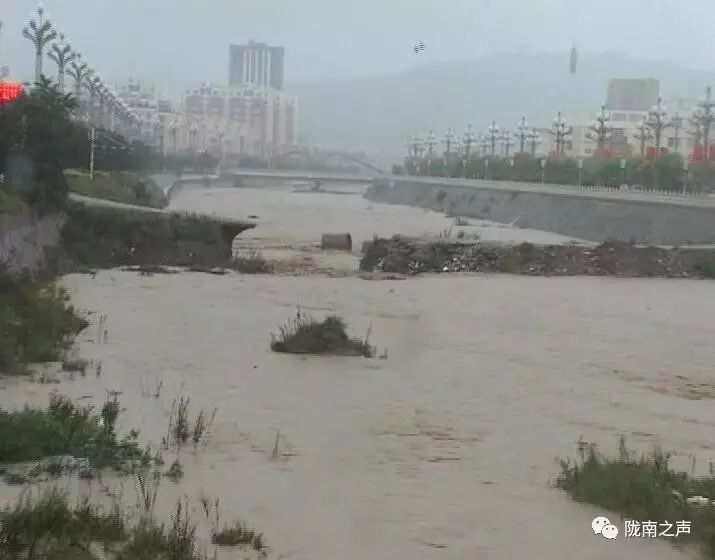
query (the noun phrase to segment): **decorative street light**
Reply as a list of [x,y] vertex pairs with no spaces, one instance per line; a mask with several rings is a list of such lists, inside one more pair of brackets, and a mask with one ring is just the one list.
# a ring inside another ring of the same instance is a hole
[[481,150],[481,155],[482,157],[486,157],[489,153],[490,143],[489,139],[485,136],[484,135],[479,142]]
[[652,136],[650,128],[645,120],[642,120],[637,128],[638,134],[635,135],[635,139],[639,141],[640,145],[640,154],[642,158],[645,157],[645,148],[648,141]]
[[43,7],[40,5],[35,12],[26,26],[23,30],[23,36],[31,41],[35,48],[35,83],[41,82],[43,61],[45,46],[57,37],[57,33],[54,28]]
[[517,133],[516,135],[519,140],[519,153],[525,153],[525,147],[528,137],[530,129],[529,128],[526,116],[523,116],[517,128]]
[[464,148],[464,155],[467,160],[470,156],[471,145],[476,143],[476,138],[471,125],[468,125],[465,131],[464,135],[462,139],[462,144]]
[[531,157],[535,159],[537,146],[541,143],[541,137],[539,133],[536,128],[532,128],[527,135],[527,139],[531,149]]
[[655,154],[656,160],[660,155],[660,148],[662,135],[663,131],[671,124],[667,120],[667,111],[662,102],[662,98],[659,96],[656,104],[649,110],[644,123],[651,129],[653,137],[655,141]]
[[557,156],[563,156],[567,139],[572,133],[573,129],[562,116],[561,110],[559,111],[557,116],[554,120],[550,129],[550,133],[555,137],[557,152]]
[[710,135],[715,118],[715,102],[712,98],[712,89],[709,85],[706,89],[705,99],[698,103],[699,108],[692,117],[698,122],[702,135],[703,148],[704,152],[704,157],[706,161],[710,159]]
[[597,153],[602,156],[603,154],[606,143],[611,136],[612,132],[612,127],[610,124],[611,118],[611,113],[606,110],[605,104],[603,104],[600,110],[596,115],[594,122],[591,124],[589,132],[588,132],[586,137],[597,142]]
[[436,138],[434,132],[430,129],[425,140],[425,144],[427,147],[428,154],[428,158],[432,158],[434,147],[436,144]]
[[499,132],[499,128],[496,123],[494,120],[487,130],[487,138],[489,143],[490,149],[490,154],[493,158],[496,154],[496,144],[500,137]]
[[97,118],[97,114],[95,108],[96,100],[100,89],[102,85],[102,82],[98,75],[90,67],[86,75],[85,84],[89,91],[89,95],[88,114],[90,122],[96,122]]
[[83,82],[86,80],[90,71],[86,63],[83,62],[80,54],[75,52],[70,63],[68,71],[69,75],[74,79],[75,91],[75,96],[79,104],[81,99],[82,87]]
[[514,145],[514,141],[513,141],[511,132],[507,130],[503,130],[500,139],[504,149],[504,157],[509,159],[510,152],[510,148]]
[[452,147],[455,145],[456,138],[451,128],[449,128],[444,138],[444,142],[446,147],[445,158],[445,166],[449,167]]
[[49,58],[54,61],[57,66],[58,87],[61,92],[64,92],[64,88],[66,68],[69,62],[71,62],[74,56],[75,56],[70,45],[66,43],[64,34],[59,34],[59,41],[52,44],[48,54]]
[[680,150],[680,131],[683,129],[684,119],[676,112],[674,116],[671,121],[671,124],[674,130],[673,145],[673,151],[678,154]]

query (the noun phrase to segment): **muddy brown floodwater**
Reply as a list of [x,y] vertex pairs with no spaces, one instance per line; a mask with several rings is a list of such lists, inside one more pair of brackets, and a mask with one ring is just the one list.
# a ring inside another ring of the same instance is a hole
[[[219,410],[207,444],[180,452],[186,475],[180,486],[162,482],[157,509],[167,513],[178,494],[218,496],[224,519],[238,515],[265,532],[273,557],[293,560],[436,559],[669,559],[697,557],[693,551],[682,551],[661,540],[604,539],[590,531],[593,517],[609,513],[573,502],[563,493],[548,486],[559,456],[576,456],[576,441],[581,437],[614,452],[623,433],[632,447],[647,451],[657,444],[675,452],[678,466],[705,469],[712,456],[715,421],[712,341],[715,337],[715,283],[706,281],[465,275],[426,276],[402,281],[366,281],[357,277],[213,276],[197,273],[143,277],[130,272],[104,271],[95,277],[70,275],[63,280],[78,307],[107,316],[108,342],[98,342],[94,325],[78,344],[82,355],[103,363],[103,374],[50,386],[8,380],[0,396],[2,406],[44,402],[52,388],[100,404],[108,390],[122,391],[121,429],[141,428],[141,437],[157,445],[166,431],[168,410],[178,393],[191,397],[191,409]],[[446,222],[441,216],[407,208],[371,206],[356,197],[336,196],[332,207],[323,196],[247,190],[184,193],[176,204],[237,215],[257,214],[267,221],[266,236],[275,241],[286,231],[285,245],[314,242],[326,230],[362,231],[369,238],[376,224],[359,221],[373,212],[394,220],[386,229],[439,230]],[[299,306],[319,317],[331,311],[345,316],[353,333],[363,334],[371,327],[372,342],[390,352],[387,360],[320,357],[302,358],[270,353],[269,337]],[[134,500],[132,483],[125,483],[124,496]],[[278,430],[280,458],[271,457]],[[160,398],[148,395],[163,381]],[[504,235],[523,236],[529,232],[505,230]]]

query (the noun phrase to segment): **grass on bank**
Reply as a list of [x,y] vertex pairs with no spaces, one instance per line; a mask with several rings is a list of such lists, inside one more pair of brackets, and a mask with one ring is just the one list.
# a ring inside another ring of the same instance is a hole
[[60,361],[71,346],[76,336],[88,327],[88,321],[79,315],[73,306],[69,304],[69,297],[66,291],[52,284],[32,280],[29,276],[15,277],[0,269],[0,373],[21,373],[27,364],[45,362]]
[[92,407],[80,407],[65,397],[53,394],[46,409],[39,409],[26,406],[22,409],[10,412],[0,409],[0,464],[9,465],[31,461],[47,460],[31,470],[29,476],[36,476],[44,472],[54,474],[74,470],[88,471],[92,469],[110,467],[121,472],[130,472],[137,468],[151,464],[152,457],[148,449],[142,449],[137,442],[138,433],[134,431],[127,437],[119,440],[115,432],[115,425],[120,412],[120,405],[116,399],[108,400],[97,414]]
[[347,356],[361,356],[370,358],[375,355],[375,348],[369,344],[369,332],[364,340],[356,338],[352,338],[348,335],[345,321],[340,317],[333,315],[327,317],[320,323],[299,309],[295,317],[280,327],[279,334],[271,336],[271,349],[276,352],[298,354],[329,354]]
[[167,207],[168,201],[162,189],[151,179],[143,177],[136,173],[124,172],[108,172],[96,171],[92,180],[87,173],[76,171],[67,171],[65,175],[71,192],[90,197],[108,200],[121,203],[159,208]]
[[[593,446],[583,450],[580,461],[560,460],[561,471],[556,480],[556,486],[565,491],[576,501],[595,505],[620,514],[626,518],[641,522],[648,521],[664,522],[691,521],[691,535],[679,535],[675,543],[691,542],[700,545],[706,558],[715,558],[715,477],[695,477],[671,468],[669,455],[657,449],[648,455],[639,455],[628,449],[622,437],[618,458],[608,458],[598,453]],[[708,504],[704,506],[689,503],[687,499],[697,497],[707,498]]]
[[712,258],[704,258],[697,261],[693,264],[693,270],[699,275],[703,278],[711,279],[715,279],[715,258],[711,257]]

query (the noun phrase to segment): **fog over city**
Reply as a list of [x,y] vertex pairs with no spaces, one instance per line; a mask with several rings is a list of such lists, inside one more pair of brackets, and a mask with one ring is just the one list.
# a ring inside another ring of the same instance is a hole
[[[603,102],[608,80],[615,77],[659,78],[664,95],[692,96],[701,93],[713,76],[705,73],[712,61],[713,39],[702,23],[715,18],[715,3],[700,0],[679,3],[668,0],[601,1],[571,0],[400,0],[351,3],[328,0],[214,0],[206,4],[184,0],[127,1],[47,0],[44,4],[50,16],[107,82],[115,83],[133,79],[154,83],[163,97],[179,102],[185,89],[206,81],[226,85],[230,44],[254,40],[285,47],[285,85],[299,100],[299,137],[307,142],[343,149],[358,149],[393,158],[402,152],[405,137],[417,130],[461,128],[470,123],[481,130],[495,119],[511,127],[525,113],[535,125],[549,121],[560,108],[571,118],[590,113]],[[34,61],[27,42],[18,31],[36,6],[33,0],[6,0],[0,49],[15,78],[30,79]],[[570,46],[578,47],[580,59],[576,75],[567,73]],[[417,43],[425,43],[422,50],[414,52]]]
[[[704,23],[715,19],[715,4],[707,0],[635,0],[591,0],[377,0],[350,2],[342,0],[213,0],[204,3],[197,0],[129,0],[121,2],[106,0],[46,0],[44,5],[53,19],[111,80],[133,77],[153,80],[178,93],[186,84],[204,80],[225,81],[229,44],[253,39],[286,46],[288,84],[329,81],[401,71],[433,61],[467,59],[521,47],[531,50],[565,54],[574,42],[583,53],[618,52],[638,58],[663,60],[703,70],[711,65],[715,40]],[[25,77],[31,76],[32,58],[27,56],[27,45],[18,30],[37,5],[33,0],[3,0],[4,29],[2,43],[6,61]],[[417,56],[411,47],[420,40],[427,45]]]

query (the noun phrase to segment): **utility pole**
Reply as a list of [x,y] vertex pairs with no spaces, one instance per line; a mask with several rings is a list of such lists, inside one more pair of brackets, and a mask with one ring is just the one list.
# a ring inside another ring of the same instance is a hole
[[93,180],[94,176],[95,160],[95,150],[96,130],[93,124],[90,129],[89,137],[90,141],[90,149],[89,168],[89,172],[90,180]]

